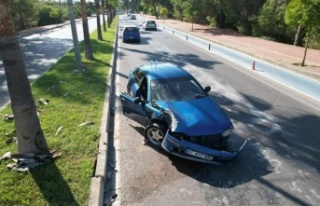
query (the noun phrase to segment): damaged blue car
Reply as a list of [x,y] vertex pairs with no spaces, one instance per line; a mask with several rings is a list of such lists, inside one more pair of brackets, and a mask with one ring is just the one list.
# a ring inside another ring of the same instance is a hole
[[123,114],[141,124],[145,127],[145,138],[150,142],[157,147],[161,147],[171,154],[187,159],[200,162],[216,164],[233,160],[240,152],[246,143],[245,140],[238,151],[228,151],[228,139],[234,129],[232,122],[221,108],[207,93],[212,89],[208,86],[203,88],[190,73],[178,66],[170,63],[158,63],[156,64],[144,65],[140,67],[132,69],[129,75],[129,80],[127,86],[127,92],[121,92],[120,97],[122,104]]

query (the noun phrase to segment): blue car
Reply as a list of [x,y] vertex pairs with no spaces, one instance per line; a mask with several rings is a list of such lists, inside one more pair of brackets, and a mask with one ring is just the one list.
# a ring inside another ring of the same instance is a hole
[[179,66],[169,63],[161,63],[157,64],[145,65],[131,70],[127,87],[127,92],[122,92],[120,95],[124,115],[136,121],[145,127],[145,139],[157,147],[161,147],[166,151],[182,158],[205,163],[220,164],[223,162],[230,161],[238,155],[246,143],[246,140],[237,152],[228,151],[228,138],[232,133],[234,129],[233,125],[229,118],[221,108],[208,94],[211,89],[209,86],[204,88],[199,84],[193,76]]
[[131,25],[126,25],[128,26],[124,26],[123,30],[122,41],[125,42],[136,42],[140,43],[140,35],[139,28],[137,26]]

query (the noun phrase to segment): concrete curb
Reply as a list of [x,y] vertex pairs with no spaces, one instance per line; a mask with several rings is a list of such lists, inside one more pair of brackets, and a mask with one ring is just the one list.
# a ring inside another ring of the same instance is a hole
[[110,63],[110,70],[109,74],[107,78],[107,86],[105,94],[105,98],[102,115],[101,119],[100,134],[97,159],[96,158],[96,162],[95,175],[91,178],[90,189],[90,194],[88,204],[90,206],[102,206],[104,198],[104,190],[106,178],[107,170],[107,165],[108,143],[108,134],[109,128],[108,130],[109,122],[110,106],[109,104],[111,100],[112,95],[112,84],[114,76],[114,72],[116,68],[116,53],[118,44],[117,43],[119,22],[116,31],[116,35],[114,41],[114,45],[112,53],[113,54]]

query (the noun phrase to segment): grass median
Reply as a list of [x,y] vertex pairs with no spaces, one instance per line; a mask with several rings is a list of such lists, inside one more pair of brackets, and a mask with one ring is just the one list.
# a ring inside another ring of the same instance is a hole
[[[101,118],[107,84],[106,81],[108,76],[118,21],[117,16],[113,21],[111,28],[107,28],[107,32],[103,32],[103,41],[98,41],[96,32],[91,34],[91,44],[95,60],[89,61],[84,58],[83,42],[79,45],[82,52],[82,61],[85,71],[80,73],[75,71],[76,65],[73,49],[63,57],[48,71],[32,84],[32,93],[38,109],[42,128],[46,139],[51,150],[58,150],[61,154],[60,158],[54,161],[38,167],[26,173],[7,170],[6,165],[12,161],[6,160],[2,161],[0,167],[0,205],[88,205],[90,181],[94,171],[95,162],[100,134],[100,128]],[[14,137],[14,122],[0,120],[0,156],[9,151],[16,154],[17,146]],[[0,116],[3,120],[6,115],[12,113],[9,105],[0,111]],[[39,99],[47,100],[48,104],[38,104]]]

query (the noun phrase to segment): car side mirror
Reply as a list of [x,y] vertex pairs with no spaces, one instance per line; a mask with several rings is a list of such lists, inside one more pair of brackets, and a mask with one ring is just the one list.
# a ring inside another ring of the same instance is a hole
[[204,89],[204,90],[207,94],[210,90],[211,92],[211,87],[210,86],[206,86]]

